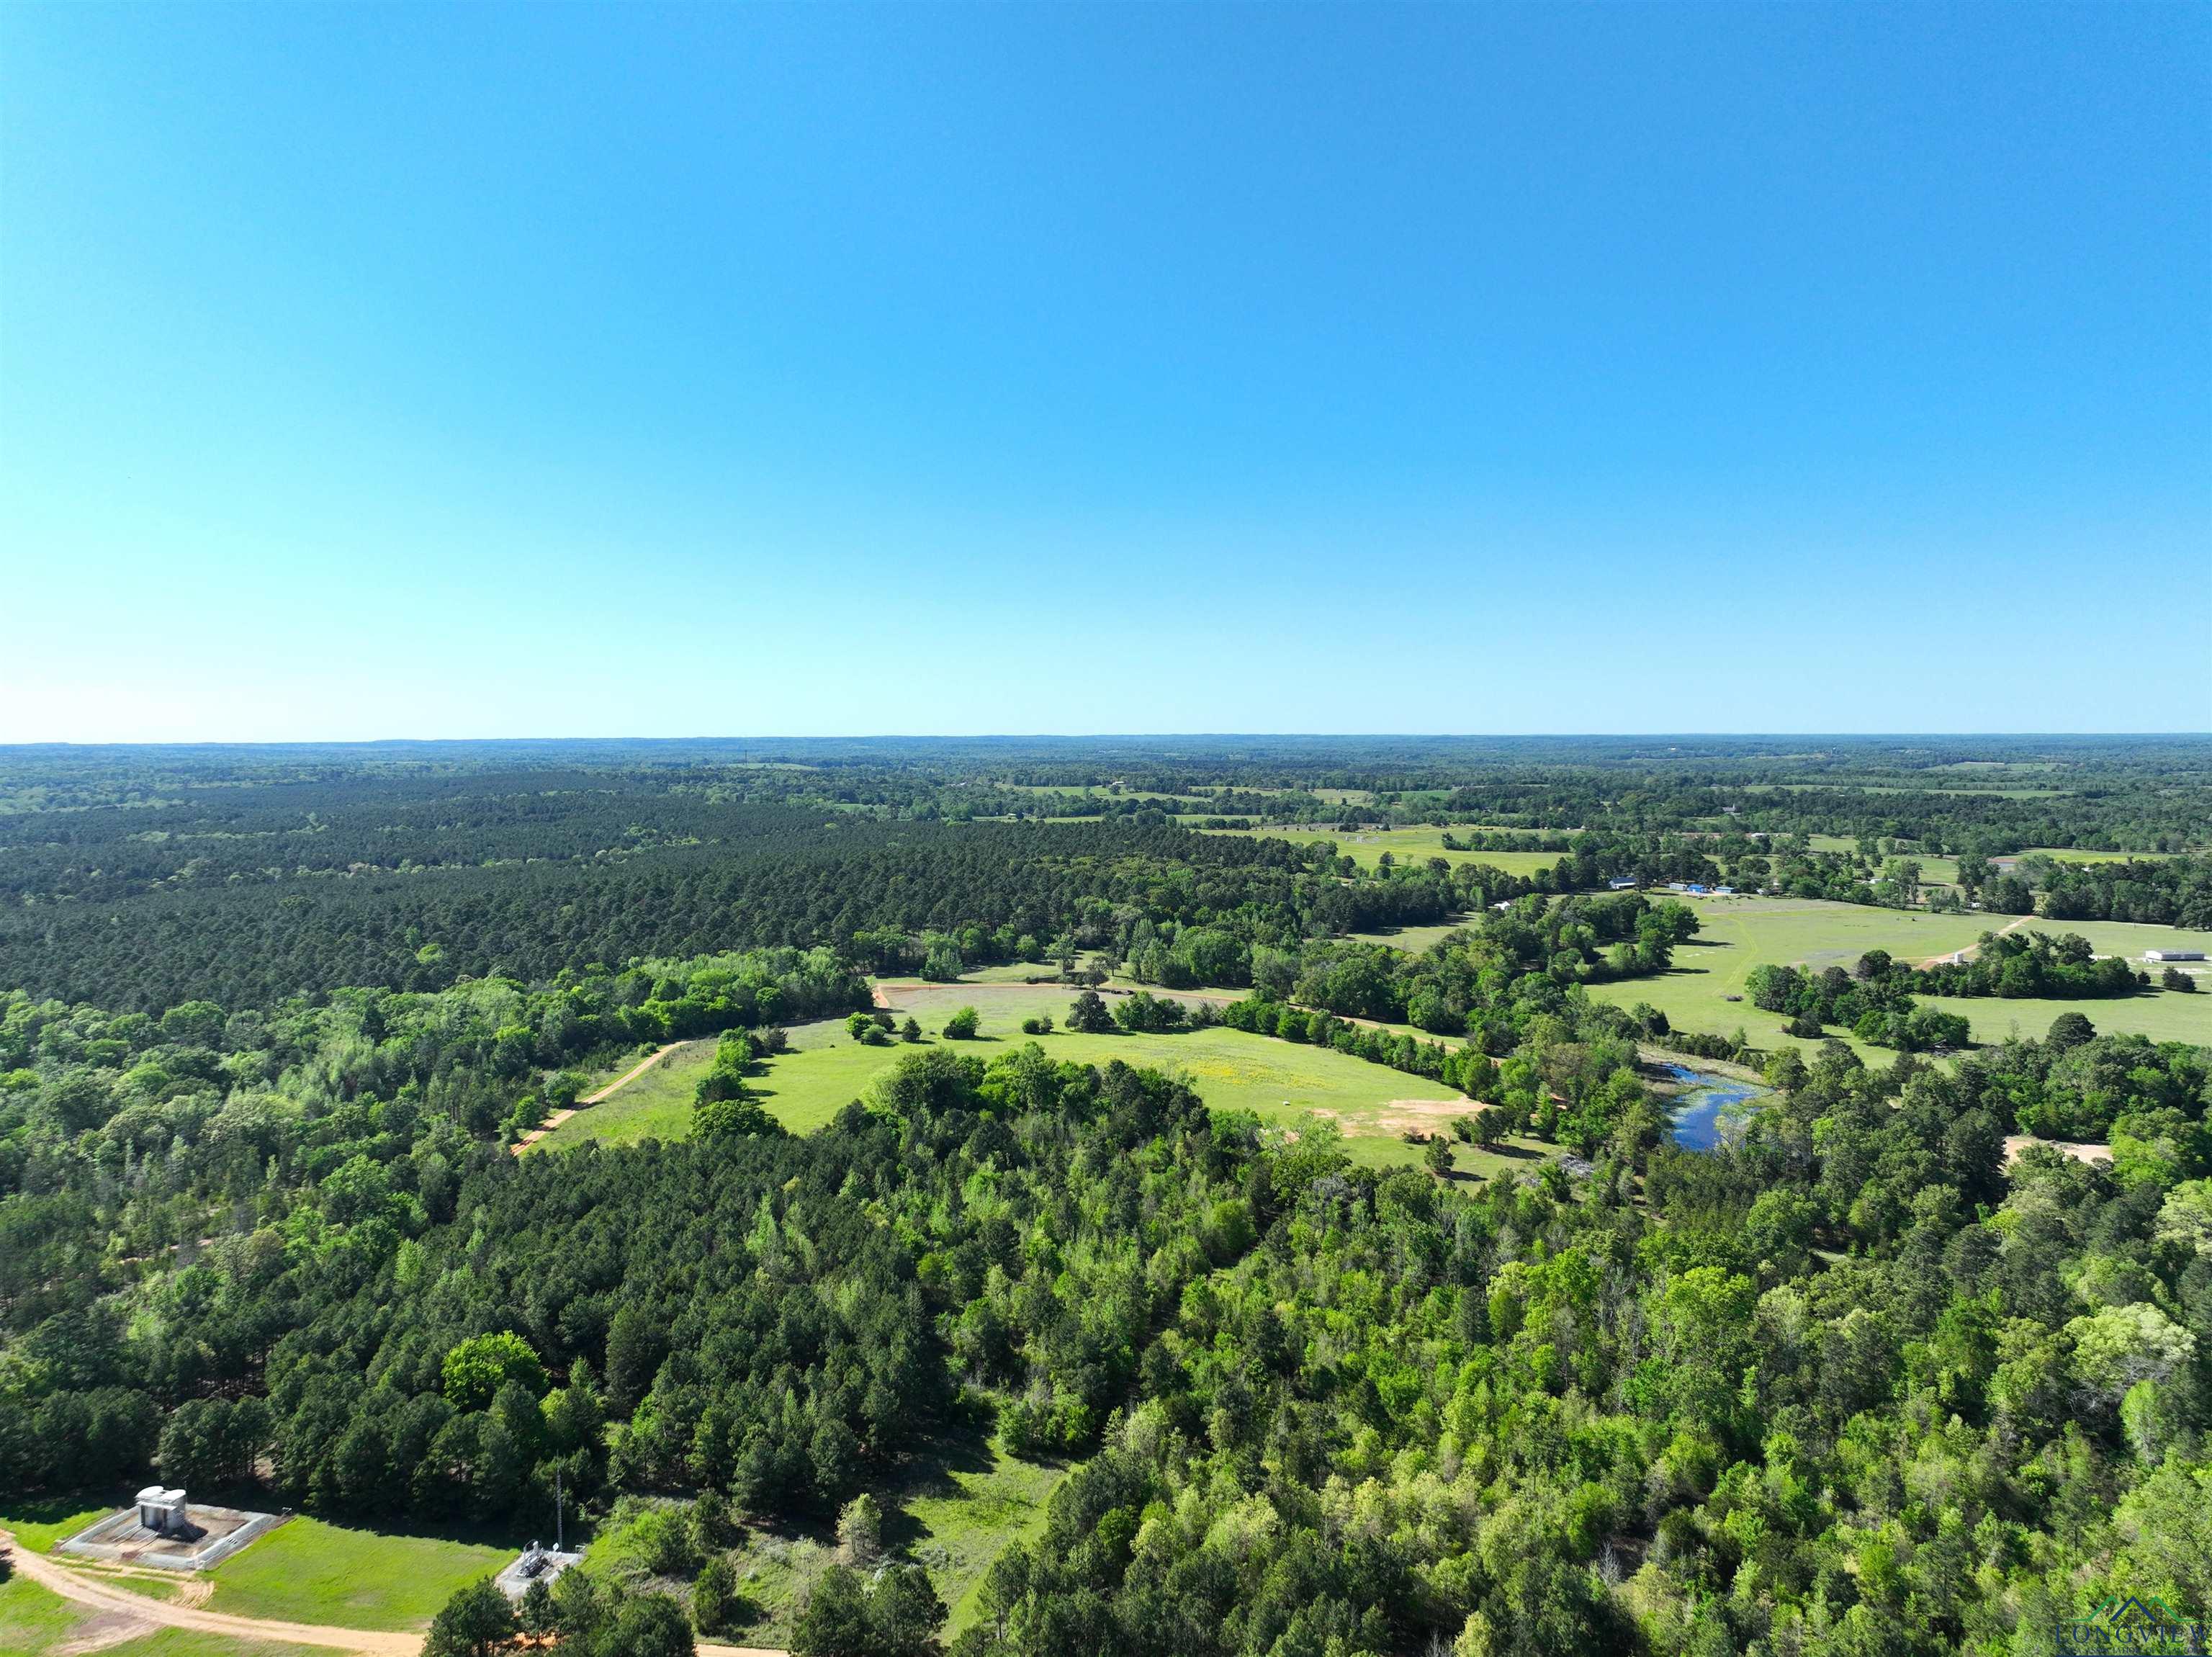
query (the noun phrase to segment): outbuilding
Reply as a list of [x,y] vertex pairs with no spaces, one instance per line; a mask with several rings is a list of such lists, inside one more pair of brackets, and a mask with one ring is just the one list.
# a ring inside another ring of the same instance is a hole
[[161,1535],[182,1534],[189,1530],[186,1492],[182,1489],[167,1489],[155,1484],[141,1489],[136,1497],[140,1526]]
[[2157,962],[2203,961],[2207,959],[2207,953],[2203,951],[2172,949],[2151,949],[2145,952],[2144,959],[2148,961]]

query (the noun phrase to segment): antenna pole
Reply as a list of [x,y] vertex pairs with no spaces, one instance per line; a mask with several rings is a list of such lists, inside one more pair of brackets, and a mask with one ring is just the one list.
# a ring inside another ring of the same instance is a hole
[[556,1552],[565,1551],[561,1470],[556,1466]]

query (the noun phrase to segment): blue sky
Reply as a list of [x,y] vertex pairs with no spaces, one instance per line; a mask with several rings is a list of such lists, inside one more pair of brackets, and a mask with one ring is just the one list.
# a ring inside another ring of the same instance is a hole
[[516,8],[11,5],[0,19],[0,740],[1150,731],[2154,730],[2212,728],[2212,16],[2204,6]]

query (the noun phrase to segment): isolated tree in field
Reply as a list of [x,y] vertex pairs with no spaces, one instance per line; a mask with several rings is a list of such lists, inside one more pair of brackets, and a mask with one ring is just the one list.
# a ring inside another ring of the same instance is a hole
[[1108,1033],[1115,1028],[1113,1018],[1103,997],[1093,989],[1086,989],[1072,1003],[1066,1020],[1067,1027],[1072,1031],[1091,1034]]
[[1441,1178],[1449,1174],[1454,1165],[1450,1140],[1443,1135],[1433,1135],[1427,1140],[1424,1153],[1425,1161],[1431,1172]]
[[923,1032],[916,1019],[909,1015],[903,1021],[900,1027],[901,1039],[908,1044],[918,1044],[923,1040]]
[[1486,1149],[1493,1148],[1504,1136],[1507,1124],[1503,1110],[1493,1107],[1482,1110],[1474,1117],[1472,1126],[1476,1142]]
[[950,1039],[973,1039],[977,1036],[980,1027],[980,1014],[973,1006],[966,1006],[957,1009],[949,1017],[943,1029],[943,1034]]
[[2060,1014],[2053,1021],[2047,1033],[2046,1045],[2057,1051],[2066,1051],[2095,1039],[2096,1032],[2093,1023],[2085,1014],[2075,1012]]
[[514,1648],[519,1629],[514,1610],[489,1575],[457,1591],[433,1621],[423,1650],[425,1657],[492,1657]]

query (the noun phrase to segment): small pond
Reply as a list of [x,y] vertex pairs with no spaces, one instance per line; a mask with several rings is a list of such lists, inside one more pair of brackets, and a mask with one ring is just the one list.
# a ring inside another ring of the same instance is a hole
[[1685,1091],[1674,1095],[1669,1108],[1674,1141],[1688,1150],[1713,1150],[1722,1142],[1724,1131],[1747,1115],[1752,1102],[1771,1091],[1763,1086],[1672,1063],[1661,1067],[1673,1080],[1683,1085]]

